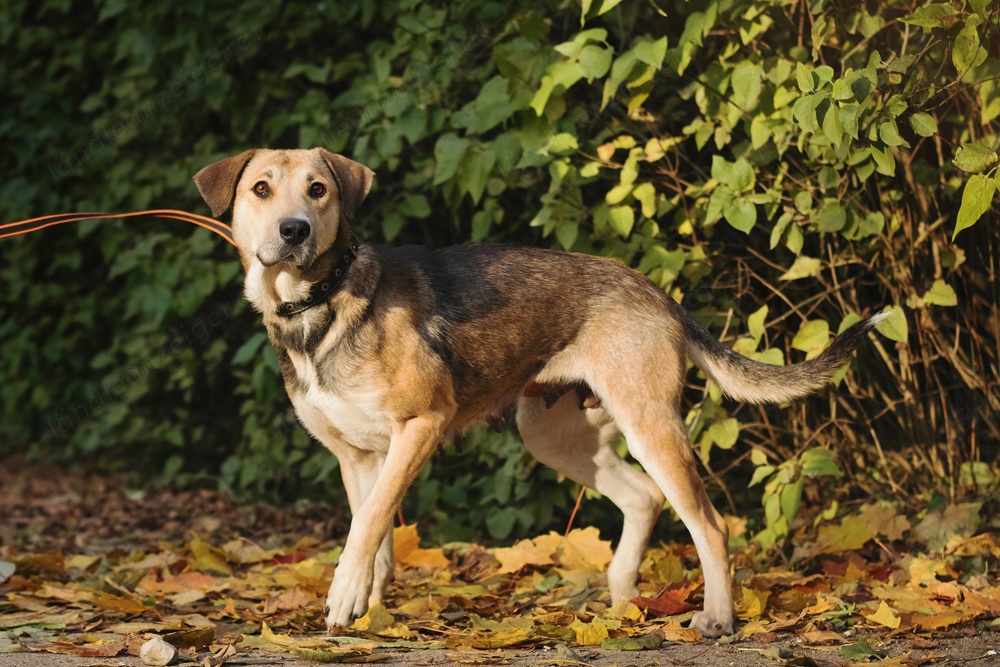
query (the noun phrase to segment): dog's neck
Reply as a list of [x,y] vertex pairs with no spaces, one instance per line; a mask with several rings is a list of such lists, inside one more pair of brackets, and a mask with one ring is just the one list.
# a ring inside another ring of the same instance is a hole
[[335,294],[349,270],[350,261],[356,253],[356,244],[347,225],[342,225],[334,243],[305,269],[283,262],[267,268],[258,261],[252,261],[246,273],[244,291],[249,302],[268,319],[296,314],[326,301]]

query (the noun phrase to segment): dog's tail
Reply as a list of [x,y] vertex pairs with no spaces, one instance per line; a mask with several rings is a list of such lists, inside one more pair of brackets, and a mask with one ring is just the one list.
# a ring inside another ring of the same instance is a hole
[[851,354],[865,339],[878,322],[889,316],[891,312],[882,313],[857,323],[847,329],[819,356],[804,362],[787,366],[779,366],[754,361],[726,347],[694,319],[684,308],[677,306],[675,310],[686,333],[686,352],[693,362],[714,380],[726,394],[735,399],[752,403],[778,403],[807,395],[823,387],[834,373],[849,359]]

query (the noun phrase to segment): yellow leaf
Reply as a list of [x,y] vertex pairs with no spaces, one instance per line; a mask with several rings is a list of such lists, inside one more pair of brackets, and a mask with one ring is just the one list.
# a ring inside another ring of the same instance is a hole
[[800,636],[806,644],[814,646],[834,644],[837,645],[846,643],[843,637],[832,631],[813,630],[800,633]]
[[187,547],[190,551],[193,557],[193,567],[198,570],[212,572],[225,575],[232,575],[232,570],[227,561],[226,553],[221,550],[196,537],[188,543]]
[[70,557],[65,563],[65,567],[68,569],[73,568],[85,570],[87,569],[101,558],[100,556],[90,556],[80,554]]
[[811,616],[816,615],[835,609],[840,600],[841,599],[835,597],[819,594],[815,603],[805,609],[806,614]]
[[292,648],[297,647],[298,642],[288,634],[278,635],[274,633],[269,627],[266,622],[262,622],[261,638],[275,645],[287,648]]
[[742,636],[747,637],[757,634],[763,633],[768,631],[770,623],[767,619],[757,618],[747,622],[740,630]]
[[620,627],[620,621],[611,620],[595,619],[589,623],[584,623],[577,619],[569,626],[576,632],[576,641],[579,645],[586,646],[600,646],[602,642],[610,636],[609,632],[609,628],[616,629]]
[[393,528],[393,545],[396,562],[404,566],[417,567],[424,566],[432,568],[446,567],[450,564],[450,560],[444,556],[442,549],[420,549],[419,544],[419,537],[416,524]]
[[975,615],[965,614],[955,611],[945,611],[935,613],[931,615],[913,614],[911,620],[913,625],[923,630],[935,630],[969,620],[973,619]]
[[702,634],[697,630],[690,628],[682,627],[680,623],[676,621],[670,621],[662,625],[658,631],[663,635],[664,641],[673,642],[699,642],[703,640]]
[[767,600],[770,594],[766,591],[761,591],[743,586],[742,589],[742,610],[739,615],[742,618],[748,619],[762,616],[767,604]]
[[411,636],[412,632],[405,624],[397,623],[395,619],[380,602],[369,608],[365,615],[355,620],[351,627],[352,631],[365,632],[382,636],[403,638]]
[[630,601],[626,600],[621,600],[608,609],[605,613],[608,618],[625,619],[635,621],[641,620],[643,615],[640,608]]
[[900,618],[893,611],[886,602],[882,600],[877,610],[871,614],[861,613],[865,618],[874,623],[893,629],[899,628],[900,622]]
[[563,540],[560,550],[559,562],[566,567],[596,566],[600,569],[604,569],[611,561],[613,554],[610,541],[606,540],[601,540],[598,529],[594,527],[588,527],[584,529],[573,529]]
[[500,574],[516,572],[528,565],[549,565],[554,564],[554,548],[546,551],[545,547],[539,547],[533,540],[528,539],[515,543],[514,547],[493,549],[493,555],[501,563]]
[[146,611],[146,607],[140,599],[106,593],[99,591],[95,591],[91,604],[100,609],[106,609],[112,611],[119,611],[128,614],[140,614]]

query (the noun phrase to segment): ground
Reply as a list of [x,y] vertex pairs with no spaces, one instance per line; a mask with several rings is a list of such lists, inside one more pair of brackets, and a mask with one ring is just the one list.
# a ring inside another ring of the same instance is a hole
[[641,599],[611,608],[602,575],[612,550],[594,529],[578,529],[492,549],[473,544],[452,544],[443,549],[421,548],[415,526],[396,528],[397,578],[386,604],[331,638],[322,626],[322,603],[350,517],[341,509],[306,503],[283,509],[257,503],[237,503],[219,492],[147,490],[110,475],[79,475],[8,459],[0,462],[0,667],[67,667],[71,665],[140,665],[139,646],[156,635],[182,649],[177,665],[303,665],[321,662],[385,662],[391,664],[551,665],[555,667],[687,665],[832,665],[882,662],[885,666],[955,663],[998,664],[1000,595],[995,576],[1000,544],[974,503],[946,507],[912,518],[885,506],[871,505],[816,529],[805,527],[793,537],[794,567],[785,567],[749,546],[733,550],[739,633],[719,641],[705,640],[684,626],[700,603],[701,581],[694,552],[688,544],[656,545],[642,568]]

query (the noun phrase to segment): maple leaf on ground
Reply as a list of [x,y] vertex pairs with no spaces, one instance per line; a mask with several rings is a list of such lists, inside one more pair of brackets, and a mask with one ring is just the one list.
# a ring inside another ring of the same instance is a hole
[[450,559],[444,556],[443,549],[421,549],[419,545],[420,539],[415,524],[393,528],[393,547],[396,564],[408,567],[416,567],[441,568],[450,565]]
[[529,540],[522,540],[510,548],[499,548],[492,551],[501,565],[500,574],[517,572],[526,566],[543,566],[557,564],[573,569],[585,568],[603,570],[611,560],[613,554],[609,541],[601,540],[597,528],[590,527],[583,529],[575,529],[565,536],[554,532]]
[[933,553],[946,552],[961,545],[971,536],[975,533],[981,523],[980,514],[982,503],[966,503],[957,505],[951,505],[944,509],[927,514],[921,522],[914,528],[913,536],[926,544],[929,551]]
[[590,623],[584,623],[578,619],[574,620],[570,626],[575,632],[577,645],[586,646],[601,646],[602,642],[609,638],[611,629],[617,629],[621,627],[621,622],[616,620],[608,620],[595,618]]
[[737,605],[737,613],[740,618],[749,619],[762,616],[767,606],[767,602],[770,595],[769,591],[762,591],[742,586],[742,598]]
[[910,527],[909,522],[894,509],[879,505],[866,505],[861,508],[857,514],[845,517],[839,525],[826,524],[820,527],[815,543],[796,546],[793,555],[793,561],[807,560],[821,554],[836,553],[859,550],[870,540],[880,535],[891,541],[899,540]]

